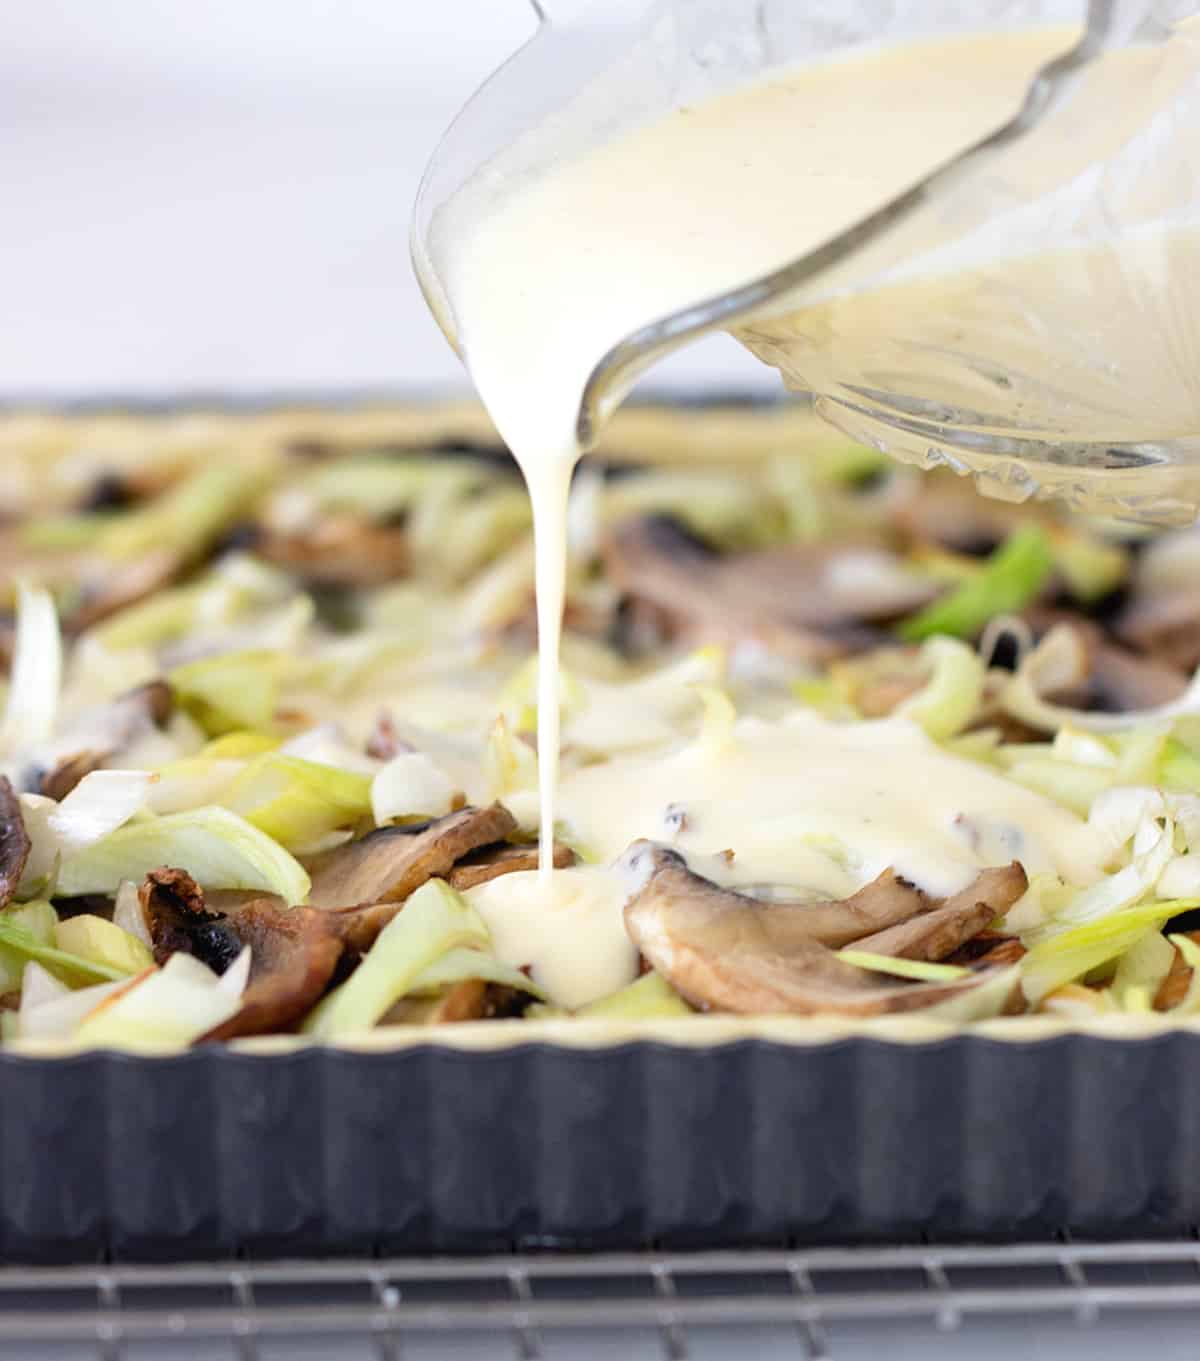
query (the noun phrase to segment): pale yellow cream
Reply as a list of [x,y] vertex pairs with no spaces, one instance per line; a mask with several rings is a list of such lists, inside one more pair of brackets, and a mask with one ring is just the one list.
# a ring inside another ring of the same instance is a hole
[[537,893],[533,874],[509,874],[472,890],[469,896],[487,921],[498,956],[517,967],[532,966],[533,975],[560,1005],[579,1006],[634,979],[637,955],[622,924],[626,885],[612,864],[640,836],[663,842],[684,853],[694,871],[728,885],[781,896],[838,898],[849,895],[891,866],[933,896],[948,896],[966,887],[982,868],[1019,860],[1030,874],[1049,872],[1082,886],[1101,875],[1106,848],[1093,829],[1071,812],[984,766],[945,752],[907,719],[840,724],[805,711],[780,721],[740,718],[723,738],[705,736],[671,750],[624,753],[564,775],[558,807],[570,836],[599,863],[555,874],[555,893],[548,899]]
[[[541,673],[538,706],[543,894],[536,901],[526,877],[514,875],[473,891],[506,960],[532,966],[559,1001],[576,1004],[632,976],[633,960],[619,917],[620,892],[599,868],[554,876],[562,890],[550,892],[548,843],[558,817],[605,862],[639,836],[674,841],[701,871],[737,884],[770,883],[835,895],[849,893],[891,865],[934,894],[954,893],[981,867],[1014,859],[1082,883],[1100,870],[1085,827],[1069,813],[975,765],[945,755],[908,723],[833,726],[809,715],[772,727],[743,720],[730,747],[620,756],[558,779],[559,724],[557,666],[566,564],[565,512],[570,473],[579,455],[577,423],[587,379],[613,345],[648,323],[770,272],[831,238],[1009,120],[1019,110],[1037,69],[1074,43],[1073,30],[959,36],[817,64],[669,116],[540,173],[508,173],[502,154],[437,211],[430,231],[429,254],[455,336],[489,412],[523,468],[534,505]],[[988,271],[950,253],[939,281],[895,279],[895,290],[853,311],[855,279],[840,271],[783,321],[766,321],[742,338],[798,376],[831,329],[870,347],[892,309],[971,316],[992,303]],[[1053,259],[1023,266],[1017,281],[1026,293],[1057,277],[1073,306],[1098,283],[1096,267],[1084,261],[1066,270]],[[1192,245],[1160,247],[1154,238],[1120,296],[1138,308],[1143,284],[1191,257]],[[937,275],[937,246],[955,235],[945,222],[923,218],[906,244]],[[1195,326],[1172,304],[1173,352],[1194,354]],[[1033,193],[1060,179],[1070,168],[1036,161],[1026,170]],[[1095,147],[1064,139],[1085,162],[1122,123],[1115,116],[1097,126]],[[1187,391],[1161,404],[1166,425],[1187,424]],[[1008,308],[994,330],[999,344],[1020,331],[1021,306]],[[1137,70],[1108,71],[1108,91],[1132,90]],[[1130,344],[1116,315],[1105,322],[1103,344]],[[805,329],[809,308],[832,297],[816,331]],[[1036,363],[1049,346],[1017,336]],[[871,259],[877,282],[897,260]],[[1118,55],[1118,62],[1153,62],[1156,57]]]

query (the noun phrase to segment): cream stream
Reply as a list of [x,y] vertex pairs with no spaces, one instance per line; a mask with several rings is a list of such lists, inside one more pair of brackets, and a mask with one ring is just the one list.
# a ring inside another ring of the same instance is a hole
[[526,475],[535,512],[540,672],[538,705],[542,865],[548,878],[555,813],[558,737],[557,659],[566,566],[565,512],[570,473],[580,453],[575,431],[584,387],[593,368],[613,344],[648,321],[765,272],[826,238],[1013,115],[1036,68],[1072,41],[1067,31],[957,40],[818,67],[671,115],[529,182],[504,185],[502,165],[492,166],[445,205],[434,222],[432,248],[458,340],[480,394]]
[[[558,731],[557,661],[566,565],[565,510],[570,473],[580,453],[576,432],[582,394],[593,370],[613,344],[649,322],[775,269],[827,240],[1008,120],[1018,110],[1036,70],[1075,41],[1072,29],[1048,29],[941,39],[812,65],[672,114],[535,175],[505,169],[529,158],[525,143],[493,160],[438,210],[430,227],[429,253],[460,349],[496,425],[518,459],[529,486],[535,517],[540,667],[538,730],[542,885],[550,882],[549,846],[556,818]],[[631,815],[616,819],[622,836],[655,832]],[[791,344],[791,335],[761,333],[760,348]],[[728,826],[730,845],[743,846],[749,826]],[[599,824],[612,810],[608,799],[596,803],[596,829],[610,843]],[[571,818],[591,816],[570,790]],[[627,809],[646,808],[632,785]],[[773,775],[777,808],[789,801]],[[803,367],[789,348],[788,365]]]

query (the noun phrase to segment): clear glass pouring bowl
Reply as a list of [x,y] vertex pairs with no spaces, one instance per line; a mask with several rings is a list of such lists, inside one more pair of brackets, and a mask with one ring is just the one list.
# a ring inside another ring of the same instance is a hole
[[[1060,495],[1082,508],[1161,522],[1191,520],[1200,501],[1200,0],[848,0],[811,7],[792,0],[545,0],[537,35],[481,88],[447,133],[430,164],[416,205],[412,238],[414,264],[429,304],[453,344],[454,316],[441,285],[430,225],[439,207],[503,153],[504,174],[531,175],[670,111],[813,60],[834,60],[888,44],[1036,26],[1073,25],[1077,40],[1036,75],[1017,116],[905,192],[781,269],[651,322],[613,346],[592,372],[578,417],[584,446],[640,374],[666,353],[707,330],[728,329],[799,389],[812,393],[820,414],[853,436],[908,461],[973,474],[984,490],[1010,499]],[[537,127],[527,155],[512,156],[524,133]]]

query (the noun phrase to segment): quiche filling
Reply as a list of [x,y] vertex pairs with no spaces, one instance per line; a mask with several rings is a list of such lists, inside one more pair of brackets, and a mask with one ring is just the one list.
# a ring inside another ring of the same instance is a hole
[[1131,529],[1054,510],[984,501],[957,479],[905,470],[818,427],[801,407],[625,411],[572,484],[560,707],[562,740],[552,895],[537,888],[537,699],[530,510],[518,472],[474,409],[428,406],[322,412],[5,418],[0,649],[6,675],[0,730],[0,1017],[4,1040],[143,1048],[294,1031],[332,1042],[377,1027],[578,1018],[634,1020],[697,1014],[874,1016],[918,1012],[958,1023],[1038,1011],[1070,1017],[1157,1011],[1184,1018],[1200,1008],[1191,913],[1200,907],[1199,535]]

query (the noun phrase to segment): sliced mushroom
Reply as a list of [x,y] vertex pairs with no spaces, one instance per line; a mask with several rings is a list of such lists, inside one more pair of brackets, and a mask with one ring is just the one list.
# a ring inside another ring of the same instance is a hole
[[139,888],[139,900],[144,918],[151,937],[156,962],[161,965],[173,954],[180,952],[191,954],[220,974],[224,973],[240,952],[242,945],[229,926],[227,913],[207,911],[203,890],[185,870],[168,867],[162,867],[149,873]]
[[885,605],[855,588],[840,602],[828,569],[838,549],[831,546],[820,553],[803,550],[723,556],[704,544],[674,519],[666,516],[649,516],[617,524],[605,538],[604,555],[610,579],[628,598],[654,607],[674,621],[677,633],[703,635],[705,640],[752,638],[769,643],[792,657],[819,663],[872,644],[878,635],[862,622],[905,612],[891,588]]
[[499,803],[486,808],[465,808],[429,823],[383,827],[320,857],[313,863],[309,905],[328,914],[345,943],[354,951],[364,952],[398,911],[404,899],[429,878],[447,876],[457,861],[476,849],[502,841],[516,829],[515,819]]
[[951,474],[934,473],[899,482],[892,506],[892,521],[898,531],[919,544],[935,544],[961,553],[980,556],[990,553],[1013,531],[1030,520],[1030,506],[1011,503],[980,495],[970,481]]
[[1006,935],[986,928],[946,957],[948,962],[974,969],[1008,966],[1019,962],[1027,952],[1026,948],[1017,937]]
[[18,798],[8,778],[0,776],[0,909],[10,902],[20,883],[31,849],[31,843],[25,827]]
[[1027,611],[1025,616],[1040,637],[1055,631],[1055,667],[1045,668],[1039,677],[1038,692],[1047,698],[1082,709],[1118,713],[1157,708],[1178,698],[1186,688],[1189,676],[1168,662],[1141,655],[1110,641],[1096,623],[1071,612],[1043,607]]
[[255,900],[231,915],[206,911],[203,892],[184,871],[164,868],[149,874],[138,892],[159,963],[180,950],[190,953],[222,974],[246,945],[251,948],[250,976],[238,1013],[202,1038],[212,1040],[287,1030],[311,1009],[328,985],[344,950],[325,913],[303,907],[283,908],[270,900]]
[[26,771],[22,782],[46,796],[61,800],[87,775],[121,752],[151,728],[162,724],[171,713],[173,701],[169,686],[164,681],[155,680],[125,693],[110,703],[81,713],[66,730],[34,755],[32,766]]
[[900,958],[935,961],[944,959],[981,931],[1016,902],[1029,886],[1025,870],[1014,861],[1006,867],[983,870],[967,889],[947,900],[939,907],[900,924],[857,940],[855,946],[865,951]]
[[72,633],[81,633],[115,613],[146,598],[169,585],[179,576],[187,565],[186,557],[170,548],[158,548],[140,556],[134,561],[116,566],[106,563],[98,576],[83,572],[83,585],[78,605],[67,621]]
[[501,1019],[520,1015],[529,1004],[529,996],[507,986],[470,978],[454,985],[439,996],[427,998],[409,997],[397,1002],[380,1021],[380,1025],[435,1025],[487,1019]]
[[[449,871],[448,880],[452,887],[461,892],[509,873],[537,870],[539,863],[538,845],[505,844],[493,847],[485,847],[464,857]],[[557,869],[571,867],[576,861],[575,853],[567,846],[557,842],[553,846],[553,866]]]
[[1103,644],[1094,654],[1091,681],[1090,708],[1121,713],[1156,708],[1178,699],[1187,687],[1188,677],[1181,671],[1166,662],[1139,655],[1113,644]]
[[256,547],[257,555],[291,572],[309,586],[369,586],[380,585],[406,575],[410,566],[410,551],[406,532],[402,527],[377,524],[366,518],[347,513],[325,514],[313,527],[290,532],[276,530],[264,533]]
[[846,539],[814,544],[792,544],[768,550],[733,554],[721,560],[725,587],[736,595],[803,626],[834,630],[863,623],[887,622],[909,614],[934,600],[945,588],[912,572],[898,555],[879,545]]
[[[1176,948],[1170,969],[1160,985],[1154,1000],[1154,1009],[1160,1011],[1169,1011],[1180,1004],[1186,996],[1191,984],[1193,970],[1181,952]],[[1200,946],[1200,932],[1188,932],[1189,938]]]
[[1158,661],[1191,675],[1200,664],[1200,594],[1190,588],[1165,594],[1141,591],[1134,596],[1113,622],[1113,631],[1120,640],[1142,651]]
[[[747,894],[712,886],[713,890],[733,905],[748,904],[764,913],[764,924],[774,948],[785,951],[795,942],[816,942],[834,950],[929,910],[931,901],[916,887],[889,869],[847,899],[805,901],[773,899],[765,902]],[[710,882],[692,873],[679,856],[659,867],[659,887],[683,894],[698,892],[698,886]]]
[[724,889],[690,872],[679,854],[647,841],[635,842],[621,862],[633,890],[625,908],[626,929],[645,957],[693,1006],[745,1014],[812,1014],[828,1012],[862,1016],[917,1009],[955,996],[976,983],[979,978],[943,984],[886,982],[839,959],[830,949],[788,925],[780,930],[776,904],[764,904]]
[[367,755],[377,760],[388,761],[403,752],[416,750],[411,745],[400,738],[396,728],[395,719],[389,710],[383,709],[378,713],[365,747]]
[[39,791],[42,795],[60,801],[68,795],[85,776],[101,768],[105,757],[104,753],[89,748],[70,754],[59,759],[56,764],[41,776]]

